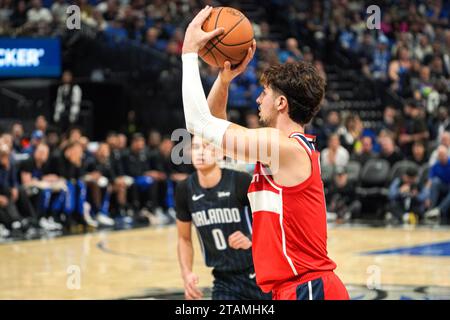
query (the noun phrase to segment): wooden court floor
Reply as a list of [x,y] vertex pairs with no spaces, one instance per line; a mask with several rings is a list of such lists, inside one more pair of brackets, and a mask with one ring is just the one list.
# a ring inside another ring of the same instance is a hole
[[[167,227],[153,227],[120,231],[99,232],[74,236],[0,244],[0,299],[113,299],[151,297],[154,292],[182,292],[183,286],[179,271],[176,252],[176,230],[174,226]],[[337,273],[348,287],[357,286],[361,288],[368,286],[436,286],[450,289],[450,255],[422,255],[388,254],[362,254],[370,251],[450,242],[450,229],[412,228],[381,228],[336,226],[329,229],[329,254],[338,264]],[[211,270],[204,266],[198,243],[195,238],[195,271],[200,277],[200,287],[209,288],[212,282]]]

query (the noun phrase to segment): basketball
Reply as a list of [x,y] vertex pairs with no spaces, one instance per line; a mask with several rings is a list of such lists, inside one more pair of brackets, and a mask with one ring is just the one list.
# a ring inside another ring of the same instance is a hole
[[201,27],[204,31],[209,32],[220,27],[224,27],[224,33],[217,37],[211,40],[200,50],[199,55],[207,64],[217,67],[223,67],[225,61],[230,61],[232,65],[238,65],[245,57],[249,47],[251,47],[254,37],[254,33],[251,23],[245,15],[240,11],[230,7],[217,7],[212,10],[211,14]]

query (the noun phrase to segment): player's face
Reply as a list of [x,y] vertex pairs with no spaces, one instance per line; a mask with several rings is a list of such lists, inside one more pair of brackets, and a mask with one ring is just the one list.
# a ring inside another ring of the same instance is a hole
[[216,161],[214,147],[211,145],[203,141],[201,138],[194,136],[192,143],[192,162],[194,166],[197,170],[208,170],[216,165]]
[[275,102],[276,96],[275,98],[274,91],[269,87],[264,85],[264,89],[259,96],[256,101],[260,107],[258,107],[259,113],[259,120],[262,126],[269,127],[274,127],[276,119],[277,114],[277,110],[275,106]]

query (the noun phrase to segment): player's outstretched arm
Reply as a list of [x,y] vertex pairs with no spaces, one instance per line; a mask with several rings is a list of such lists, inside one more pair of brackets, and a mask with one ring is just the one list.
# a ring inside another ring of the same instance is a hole
[[239,75],[245,71],[249,63],[252,59],[254,55],[256,48],[256,41],[253,41],[252,45],[248,50],[247,54],[244,60],[237,66],[232,69],[231,64],[228,60],[225,63],[214,83],[209,93],[207,100],[210,111],[213,116],[222,119],[227,119],[226,109],[228,98],[228,92],[231,81]]
[[257,129],[248,129],[212,115],[202,86],[198,65],[198,52],[208,40],[221,33],[217,29],[208,33],[202,31],[201,26],[211,12],[212,8],[207,6],[193,19],[186,31],[182,57],[183,65],[183,74],[182,89],[184,113],[188,131],[211,142],[217,147],[222,149],[226,155],[235,159],[244,160],[248,162],[260,161],[271,166],[273,162],[279,159],[288,159],[282,156],[285,152],[288,156],[292,148],[288,138],[281,136],[279,130],[271,128]]

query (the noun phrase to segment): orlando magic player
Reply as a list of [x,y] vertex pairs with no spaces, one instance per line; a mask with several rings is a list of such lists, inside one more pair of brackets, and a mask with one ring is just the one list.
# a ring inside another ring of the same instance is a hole
[[221,169],[216,162],[213,147],[198,137],[194,137],[192,143],[192,159],[196,172],[192,174],[185,180],[177,185],[175,196],[176,200],[176,211],[178,235],[178,256],[184,283],[186,299],[199,299],[203,297],[202,292],[197,288],[198,277],[193,271],[193,249],[191,233],[191,223],[195,225],[199,237],[203,255],[207,266],[213,267],[214,281],[212,295],[212,300],[270,299],[271,296],[263,293],[256,284],[256,277],[253,266],[251,248],[252,219],[247,196],[247,190],[251,180],[248,174],[227,169]]

